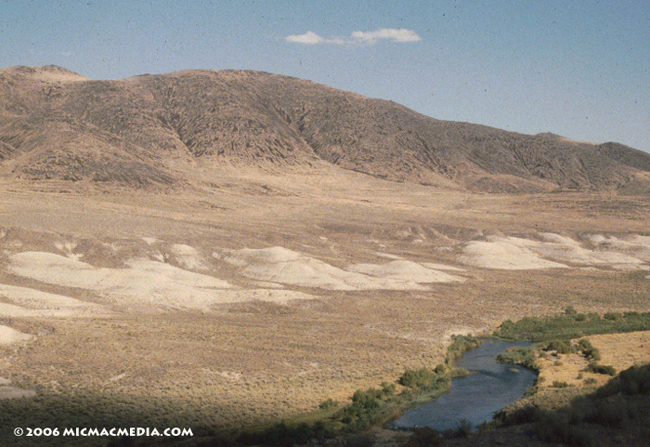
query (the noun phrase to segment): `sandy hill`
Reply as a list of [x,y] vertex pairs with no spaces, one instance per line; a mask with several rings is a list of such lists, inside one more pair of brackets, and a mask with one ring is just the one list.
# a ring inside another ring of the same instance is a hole
[[193,170],[224,166],[261,168],[278,172],[301,168],[317,169],[325,163],[390,180],[437,185],[451,188],[498,192],[527,192],[563,189],[598,190],[619,190],[625,193],[642,194],[650,192],[650,154],[615,143],[595,144],[575,142],[550,134],[524,135],[479,125],[436,120],[389,101],[368,98],[299,79],[260,72],[228,70],[221,71],[191,70],[159,75],[144,75],[126,79],[96,81],[56,66],[37,67],[11,67],[0,70],[0,173],[20,178],[122,183],[133,186],[177,184],[191,178]]

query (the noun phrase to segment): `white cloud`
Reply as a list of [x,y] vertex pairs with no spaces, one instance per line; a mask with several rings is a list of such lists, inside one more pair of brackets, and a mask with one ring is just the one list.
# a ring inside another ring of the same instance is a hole
[[382,39],[386,39],[401,43],[406,42],[412,42],[421,41],[420,37],[415,31],[404,29],[391,29],[383,28],[379,30],[367,32],[359,31],[352,32],[351,38],[370,43],[374,43]]
[[285,38],[286,41],[294,43],[298,43],[308,45],[312,45],[324,43],[331,44],[343,44],[345,40],[338,38],[326,39],[311,31],[309,31],[304,34],[298,35],[290,35]]
[[364,43],[372,44],[382,40],[388,40],[399,43],[412,42],[416,42],[422,40],[418,34],[414,31],[405,29],[399,29],[384,28],[374,31],[365,32],[363,31],[354,31],[349,38],[343,38],[337,37],[329,38],[324,38],[314,32],[310,31],[300,35],[289,35],[284,39],[289,42],[308,45],[325,44],[334,44],[341,45],[345,44]]

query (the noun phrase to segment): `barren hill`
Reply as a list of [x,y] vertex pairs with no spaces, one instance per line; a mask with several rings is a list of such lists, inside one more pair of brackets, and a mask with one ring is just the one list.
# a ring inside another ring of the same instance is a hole
[[648,193],[650,181],[650,154],[615,143],[595,144],[575,142],[550,134],[524,135],[479,125],[436,120],[389,101],[373,99],[299,79],[260,72],[191,70],[159,75],[144,75],[126,79],[95,81],[57,66],[13,67],[0,70],[0,174],[36,180],[55,179],[75,181],[114,182],[135,186],[185,182],[196,167],[207,169],[217,166],[246,166],[277,171],[320,167],[324,162],[390,180],[422,183],[461,189],[501,192],[549,191],[558,189],[619,190],[628,193]]

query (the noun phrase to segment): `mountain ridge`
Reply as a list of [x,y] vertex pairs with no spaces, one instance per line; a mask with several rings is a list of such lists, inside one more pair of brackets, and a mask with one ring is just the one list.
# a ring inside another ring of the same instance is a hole
[[164,74],[146,74],[118,80],[93,80],[58,66],[24,67],[0,68],[0,167],[15,177],[36,180],[52,179],[126,184],[130,186],[172,185],[184,182],[195,166],[249,166],[281,172],[286,169],[317,168],[321,162],[393,181],[422,183],[449,188],[493,192],[539,192],[565,189],[643,193],[650,190],[650,155],[617,143],[592,144],[572,141],[552,134],[525,135],[476,124],[443,121],[428,117],[391,101],[369,98],[309,81],[271,73],[240,70],[185,70]]

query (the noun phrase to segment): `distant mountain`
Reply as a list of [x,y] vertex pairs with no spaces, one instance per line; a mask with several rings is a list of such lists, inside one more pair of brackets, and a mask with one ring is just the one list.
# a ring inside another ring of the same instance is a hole
[[221,71],[191,70],[159,75],[144,75],[126,79],[95,81],[57,66],[19,67],[0,69],[0,170],[20,178],[122,183],[133,186],[168,185],[182,182],[189,166],[251,166],[278,172],[296,167],[318,167],[323,161],[348,169],[395,181],[413,182],[488,192],[533,192],[563,189],[596,190],[618,190],[630,193],[650,192],[650,154],[615,143],[595,144],[575,142],[550,134],[524,135],[479,125],[436,120],[389,101],[373,99],[299,79],[261,72],[228,70]]

